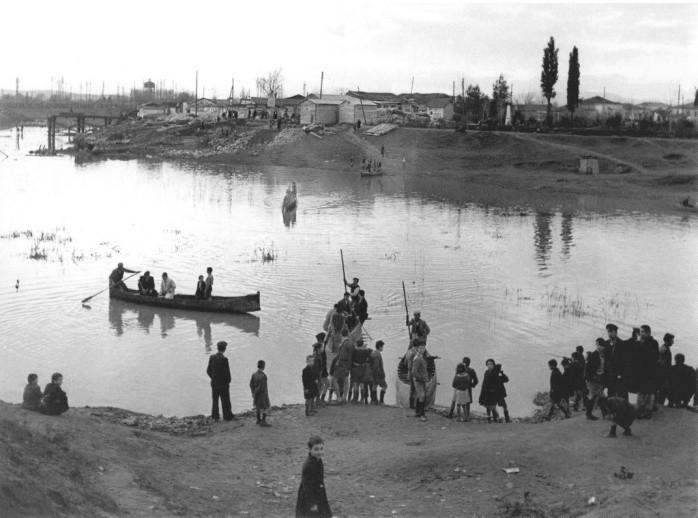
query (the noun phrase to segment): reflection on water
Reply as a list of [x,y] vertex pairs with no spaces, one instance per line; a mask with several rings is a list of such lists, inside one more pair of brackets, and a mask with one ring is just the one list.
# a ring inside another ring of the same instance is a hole
[[297,211],[297,207],[295,207],[289,211],[282,209],[282,216],[283,222],[286,227],[290,227],[295,226],[296,222]]
[[[369,301],[369,340],[385,340],[384,360],[392,399],[397,361],[406,348],[402,284],[405,280],[409,310],[420,309],[431,328],[429,350],[443,358],[437,365],[443,380],[452,375],[456,362],[468,355],[479,374],[490,356],[503,364],[511,380],[507,387],[512,415],[528,414],[534,393],[546,389],[547,359],[568,354],[580,343],[590,350],[608,320],[619,324],[623,338],[637,324],[650,323],[657,337],[668,331],[676,335],[675,349],[694,364],[698,357],[697,300],[698,282],[696,218],[629,215],[560,214],[455,205],[403,192],[401,178],[388,175],[370,182],[340,172],[272,167],[254,170],[228,164],[210,165],[161,163],[150,160],[89,162],[77,168],[71,157],[32,157],[23,154],[45,142],[45,136],[26,127],[21,150],[0,164],[0,399],[18,402],[27,372],[64,372],[74,405],[112,405],[153,413],[188,415],[205,412],[210,396],[206,369],[207,355],[218,340],[226,340],[234,378],[247,379],[260,359],[265,359],[273,404],[300,402],[300,370],[328,310],[344,290],[339,250],[343,249],[347,276],[358,276]],[[194,293],[197,276],[210,264],[216,275],[214,294],[239,295],[260,291],[262,312],[251,316],[176,311],[109,300],[107,293],[91,298],[89,312],[79,301],[104,288],[105,279],[119,260],[132,269],[171,273],[181,293]],[[303,194],[302,225],[278,218],[280,201],[292,180]],[[49,252],[44,260],[27,259],[40,232],[62,236],[40,244]],[[230,387],[235,409],[249,408],[249,390],[244,382]],[[437,403],[449,404],[452,392],[444,383],[437,393]],[[608,253],[608,249],[631,250],[646,242],[641,254]],[[260,260],[259,249],[274,249],[273,260]],[[172,397],[173,380],[186,389]],[[0,132],[12,149],[12,132]]]
[[553,215],[545,212],[537,212],[534,221],[534,243],[536,260],[541,272],[547,270],[552,246],[552,237],[551,224]]
[[563,259],[569,259],[570,255],[571,249],[574,245],[573,240],[573,225],[572,227],[573,216],[570,214],[563,214],[562,217],[561,227],[561,231],[560,235],[562,243],[562,253]]
[[118,337],[124,333],[124,317],[130,320],[131,315],[135,313],[137,328],[149,334],[157,315],[159,320],[160,334],[162,338],[167,337],[169,332],[175,329],[178,321],[183,321],[181,325],[189,327],[191,322],[194,322],[197,336],[203,339],[208,352],[213,344],[212,333],[212,325],[233,327],[245,333],[255,336],[259,336],[260,324],[260,318],[253,314],[226,314],[190,311],[137,304],[115,299],[109,299],[109,318],[110,326]]

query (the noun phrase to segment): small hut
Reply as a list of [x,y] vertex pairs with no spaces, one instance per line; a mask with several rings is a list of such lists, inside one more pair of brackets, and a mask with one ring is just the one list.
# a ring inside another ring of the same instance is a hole
[[598,159],[593,156],[581,156],[579,160],[578,170],[579,174],[585,174],[598,175],[599,173]]

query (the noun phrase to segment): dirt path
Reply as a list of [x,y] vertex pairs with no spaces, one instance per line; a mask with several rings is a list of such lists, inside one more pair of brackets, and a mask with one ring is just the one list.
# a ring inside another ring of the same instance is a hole
[[618,164],[624,165],[644,174],[649,174],[649,171],[639,164],[625,160],[619,158],[599,151],[595,149],[587,148],[580,146],[550,142],[544,138],[538,138],[532,134],[526,134],[515,132],[505,134],[521,140],[572,152],[582,155],[592,155],[597,156]]
[[[299,405],[272,410],[269,429],[258,428],[251,415],[232,423],[218,423],[200,428],[205,435],[173,435],[136,426],[126,410],[78,407],[59,417],[43,416],[0,402],[0,456],[8,461],[0,463],[0,505],[4,516],[292,516],[302,463],[307,454],[305,443],[312,433],[325,438],[325,483],[334,514],[339,517],[577,516],[649,516],[694,517],[698,511],[695,496],[698,489],[698,414],[685,410],[664,408],[651,420],[633,424],[634,437],[604,438],[609,422],[590,422],[579,412],[570,419],[543,423],[488,424],[479,418],[464,424],[430,412],[426,423],[419,422],[408,409],[359,405],[329,406],[307,419]],[[634,476],[619,479],[622,466]],[[519,467],[519,474],[505,474],[507,467]]]

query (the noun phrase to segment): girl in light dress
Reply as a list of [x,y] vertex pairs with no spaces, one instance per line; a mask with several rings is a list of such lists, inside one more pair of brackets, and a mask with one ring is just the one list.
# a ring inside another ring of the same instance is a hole
[[469,403],[471,403],[470,393],[469,390],[471,381],[465,365],[461,363],[457,366],[455,376],[452,385],[454,391],[452,401],[455,405],[457,409],[456,413],[457,419],[459,422],[467,421],[469,417]]

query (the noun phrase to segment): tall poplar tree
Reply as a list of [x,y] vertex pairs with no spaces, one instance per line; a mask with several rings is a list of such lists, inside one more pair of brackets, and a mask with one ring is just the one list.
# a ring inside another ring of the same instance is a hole
[[544,97],[547,99],[547,118],[549,125],[551,122],[551,99],[555,97],[556,93],[554,89],[554,86],[558,78],[558,49],[555,48],[554,38],[551,36],[547,46],[544,50],[541,78],[541,86]]
[[569,64],[567,86],[567,107],[571,114],[570,120],[574,121],[574,113],[579,104],[579,100],[580,70],[578,56],[578,50],[575,45],[569,56]]

